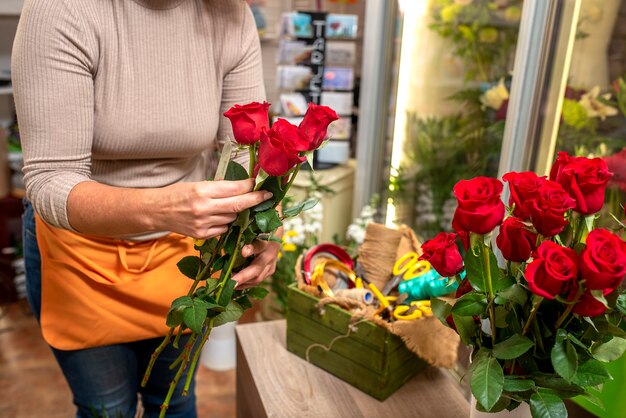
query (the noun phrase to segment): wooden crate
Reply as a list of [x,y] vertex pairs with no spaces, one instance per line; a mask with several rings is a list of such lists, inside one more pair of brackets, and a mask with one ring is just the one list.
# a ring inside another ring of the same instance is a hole
[[[426,362],[407,349],[402,340],[397,336],[369,321],[358,323],[356,332],[351,332],[348,337],[337,339],[329,352],[318,346],[309,350],[309,361],[379,400],[384,400],[426,366]],[[352,317],[349,312],[334,305],[327,305],[323,316],[315,306],[319,299],[300,290],[294,285],[289,288],[288,297],[287,328],[287,349],[306,360],[307,349],[313,344],[321,344],[328,347],[334,338],[346,334]]]

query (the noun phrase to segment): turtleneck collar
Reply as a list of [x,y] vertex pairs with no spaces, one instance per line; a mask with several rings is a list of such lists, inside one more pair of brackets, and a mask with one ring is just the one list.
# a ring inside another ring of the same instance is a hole
[[150,9],[159,10],[166,10],[175,8],[183,3],[188,0],[132,0],[143,7]]

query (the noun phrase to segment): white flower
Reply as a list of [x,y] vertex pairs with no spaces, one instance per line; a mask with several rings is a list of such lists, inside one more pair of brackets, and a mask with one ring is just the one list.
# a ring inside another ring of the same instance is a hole
[[[579,101],[579,104],[586,110],[587,116],[591,118],[598,117],[603,121],[609,116],[615,116],[618,112],[616,108],[607,105],[598,100],[600,90],[600,86],[595,86],[590,91],[583,95]],[[600,98],[607,100],[610,98],[610,94],[605,94]]]
[[507,100],[509,97],[509,92],[504,83],[504,79],[500,79],[499,83],[486,91],[480,98],[480,100],[483,106],[491,108],[495,110],[499,110],[506,99]]
[[358,244],[360,244],[364,241],[366,229],[356,224],[350,224],[347,230],[347,235],[348,239],[350,239],[354,241]]

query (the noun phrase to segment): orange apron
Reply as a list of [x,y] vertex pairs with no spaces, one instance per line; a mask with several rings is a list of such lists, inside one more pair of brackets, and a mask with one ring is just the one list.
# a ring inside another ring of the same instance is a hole
[[134,341],[163,336],[169,331],[164,322],[171,302],[176,298],[187,294],[192,282],[179,272],[176,264],[183,256],[196,254],[192,239],[173,233],[158,239],[144,242],[135,242],[83,235],[50,226],[36,216],[37,237],[42,259],[42,291],[41,326],[44,339],[52,347],[62,350],[73,350]]

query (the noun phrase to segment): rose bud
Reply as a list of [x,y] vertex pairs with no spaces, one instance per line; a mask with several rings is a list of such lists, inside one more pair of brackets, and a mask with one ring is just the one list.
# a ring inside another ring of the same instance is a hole
[[500,196],[503,189],[502,183],[498,179],[487,177],[477,177],[470,180],[461,180],[455,185],[453,190],[458,202],[458,205],[454,215],[452,225],[455,230],[460,231],[467,231],[479,234],[485,234],[491,231],[502,222],[504,216],[505,208]]
[[265,129],[269,129],[269,120],[268,111],[270,104],[266,102],[261,103],[255,102],[244,105],[235,105],[223,114],[231,121],[234,138],[236,142],[243,145],[250,145],[260,140],[261,132]]
[[608,171],[608,167],[605,161],[599,158],[572,157],[564,152],[559,152],[558,157],[552,168],[550,175],[550,179],[559,183],[570,195],[576,202],[575,211],[583,215],[587,215],[597,213],[603,206],[606,186],[613,174]]
[[443,277],[451,277],[459,273],[463,270],[463,260],[460,254],[457,246],[455,242],[457,234],[451,233],[440,232],[436,237],[425,242],[421,247],[423,253],[418,259],[429,261],[433,268]]
[[306,158],[300,156],[300,152],[305,151],[308,145],[307,141],[303,138],[296,126],[283,119],[278,119],[273,125],[271,129],[262,131],[258,154],[258,166],[271,176],[281,176],[285,174],[293,167],[297,164],[303,162]]
[[596,290],[603,290],[606,295],[618,287],[621,283],[626,275],[626,243],[618,236],[605,229],[595,229],[589,233],[586,242],[586,248],[581,252],[580,269],[582,278],[585,279],[585,285],[587,289]]
[[314,150],[320,147],[327,135],[327,129],[330,123],[338,119],[338,117],[335,111],[328,107],[309,103],[309,105],[306,113],[298,128],[304,137],[308,142],[307,150]]
[[558,234],[563,231],[568,222],[565,218],[566,211],[575,207],[576,203],[562,187],[557,183],[546,179],[538,194],[535,198],[529,201],[526,207],[530,215],[531,221],[537,232],[546,237],[550,237]]
[[575,251],[569,248],[563,247],[551,241],[544,241],[535,252],[533,255],[533,260],[526,268],[525,274],[529,289],[535,294],[549,299],[553,299],[558,295],[568,293],[576,281],[578,270],[578,256]]
[[528,203],[530,201],[536,197],[540,188],[544,184],[546,177],[544,176],[540,177],[533,172],[508,172],[503,177],[503,181],[508,182],[510,192],[509,205],[514,206],[513,215],[527,221],[530,217],[530,214],[525,207]]
[[514,262],[525,262],[536,248],[537,234],[529,230],[521,219],[513,217],[509,217],[503,221],[498,235],[496,238],[496,243],[502,254],[505,259]]
[[573,307],[572,312],[579,315],[589,317],[593,317],[601,315],[606,312],[607,308],[604,304],[595,299],[588,289],[582,295],[578,301]]

